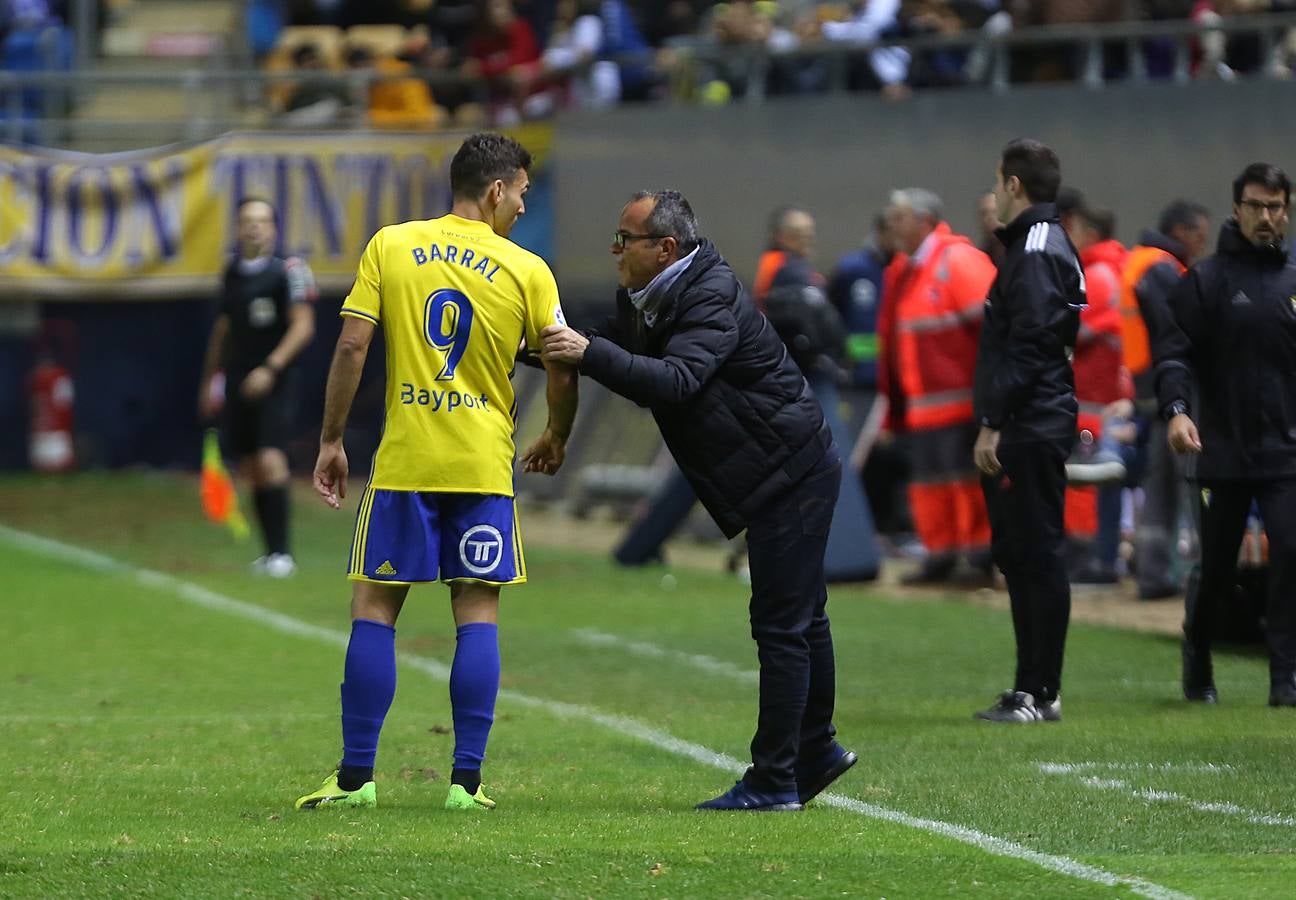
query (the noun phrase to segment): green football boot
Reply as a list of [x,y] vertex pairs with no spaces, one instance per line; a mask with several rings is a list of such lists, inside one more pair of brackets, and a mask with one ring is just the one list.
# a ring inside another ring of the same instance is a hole
[[369,781],[356,790],[348,791],[341,789],[338,783],[338,772],[336,769],[322,784],[317,790],[298,799],[295,804],[295,809],[311,809],[323,806],[333,806],[353,808],[373,808],[377,806],[375,782]]
[[445,809],[469,809],[488,810],[496,808],[496,803],[485,795],[483,786],[479,786],[477,792],[471,796],[462,785],[451,784],[445,803]]

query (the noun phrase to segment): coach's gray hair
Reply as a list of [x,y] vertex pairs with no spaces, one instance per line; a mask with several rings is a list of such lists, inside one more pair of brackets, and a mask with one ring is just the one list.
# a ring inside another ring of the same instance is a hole
[[917,215],[928,217],[935,223],[943,220],[943,204],[939,196],[933,192],[922,188],[906,188],[893,191],[890,197],[890,204],[894,206],[900,206],[912,209]]
[[630,202],[651,198],[656,203],[645,221],[645,229],[652,234],[671,237],[676,240],[681,257],[693,251],[699,245],[698,222],[688,201],[680,192],[672,190],[640,191],[632,196]]

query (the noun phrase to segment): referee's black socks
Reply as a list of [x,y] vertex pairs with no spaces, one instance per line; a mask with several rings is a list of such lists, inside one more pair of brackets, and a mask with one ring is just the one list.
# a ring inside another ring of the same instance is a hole
[[254,500],[257,516],[261,526],[268,554],[289,554],[288,535],[289,501],[288,485],[257,488],[254,493]]

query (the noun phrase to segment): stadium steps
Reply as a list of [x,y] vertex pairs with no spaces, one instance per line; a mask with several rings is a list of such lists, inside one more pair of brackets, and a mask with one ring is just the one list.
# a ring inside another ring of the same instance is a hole
[[82,95],[69,123],[65,142],[81,149],[101,151],[170,142],[180,138],[201,136],[185,133],[183,124],[195,115],[206,120],[227,120],[232,117],[230,92],[222,88],[193,89],[186,84],[186,72],[213,71],[236,65],[242,42],[236,38],[241,18],[238,0],[137,0],[116,10],[102,37],[102,55],[96,64],[97,72],[108,74],[146,71],[153,74],[175,75],[164,83],[134,84],[106,81]]

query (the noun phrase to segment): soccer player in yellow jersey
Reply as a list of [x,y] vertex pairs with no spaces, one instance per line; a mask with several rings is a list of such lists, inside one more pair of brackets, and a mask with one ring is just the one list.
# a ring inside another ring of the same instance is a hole
[[[538,351],[543,327],[564,322],[554,278],[544,261],[507,239],[524,206],[531,156],[516,140],[496,134],[476,134],[465,140],[450,164],[453,211],[442,218],[387,226],[372,238],[361,259],[354,287],[341,308],[344,322],[327,382],[320,452],[313,477],[317,493],[335,510],[346,495],[348,463],[341,438],[373,333],[381,324],[386,342],[386,422],[369,481],[360,500],[348,572],[353,583],[352,626],[341,693],[344,754],[338,768],[318,790],[299,799],[296,807],[377,805],[373,769],[381,727],[396,690],[394,627],[411,583],[447,582],[458,638],[449,684],[456,745],[447,808],[488,809],[494,806],[481,787],[480,770],[493,717],[500,675],[497,623],[500,586],[527,580],[513,499],[514,395],[509,377],[521,342]],[[554,474],[562,464],[577,405],[577,375],[571,366],[547,363],[548,427],[522,456],[524,471]]]

